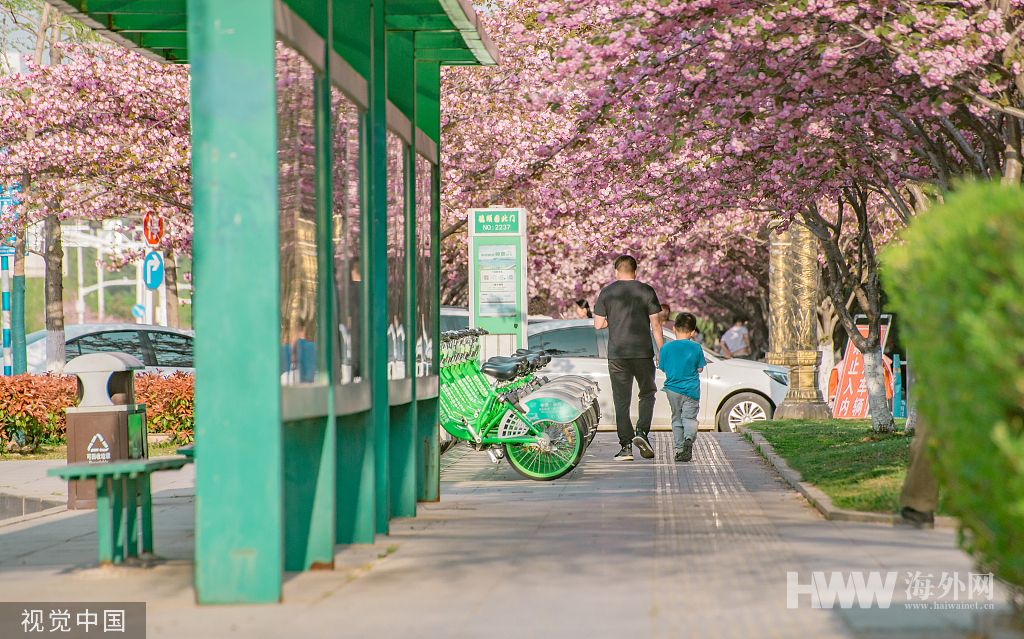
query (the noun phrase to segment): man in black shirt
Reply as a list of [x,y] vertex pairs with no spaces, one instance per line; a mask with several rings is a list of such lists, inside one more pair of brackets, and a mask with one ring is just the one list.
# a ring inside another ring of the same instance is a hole
[[[616,461],[633,461],[632,446],[636,445],[645,459],[654,458],[654,452],[648,440],[656,397],[655,370],[656,352],[652,343],[652,333],[659,353],[664,341],[660,317],[662,309],[654,289],[650,286],[636,281],[637,262],[632,256],[624,255],[614,261],[616,281],[603,288],[594,307],[595,328],[599,330],[606,327],[609,331],[608,350],[609,372],[616,417],[616,423],[621,449],[615,456]],[[634,378],[639,386],[639,412],[635,434],[630,415],[631,396]]]

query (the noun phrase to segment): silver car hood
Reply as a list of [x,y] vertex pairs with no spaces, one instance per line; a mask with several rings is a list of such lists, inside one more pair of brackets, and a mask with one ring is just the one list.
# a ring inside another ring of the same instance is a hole
[[720,359],[717,363],[723,364],[729,366],[753,370],[762,370],[773,371],[783,373],[789,373],[789,367],[766,364],[766,363],[738,358],[732,359]]

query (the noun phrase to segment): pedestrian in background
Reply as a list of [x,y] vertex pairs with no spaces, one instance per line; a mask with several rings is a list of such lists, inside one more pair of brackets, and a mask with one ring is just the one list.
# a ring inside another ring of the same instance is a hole
[[574,302],[571,310],[577,319],[589,319],[594,317],[594,316],[588,301],[584,299],[579,299]]
[[748,358],[752,355],[752,350],[749,331],[746,325],[746,319],[738,315],[734,320],[733,324],[721,337],[720,342],[724,357],[729,358]]
[[[608,363],[616,420],[616,426],[621,449],[613,458],[618,461],[633,461],[632,447],[636,445],[644,459],[655,457],[648,436],[652,421],[657,389],[655,379],[656,352],[652,343],[652,333],[659,352],[664,343],[660,317],[662,307],[653,288],[636,280],[637,261],[628,254],[615,259],[614,266],[616,280],[601,290],[594,309],[595,329],[608,328]],[[639,412],[635,432],[630,415],[630,407],[634,379],[638,385]]]
[[672,313],[669,304],[663,303],[661,305],[661,311],[659,315],[659,319],[661,320],[663,326],[669,325],[671,321],[671,317]]

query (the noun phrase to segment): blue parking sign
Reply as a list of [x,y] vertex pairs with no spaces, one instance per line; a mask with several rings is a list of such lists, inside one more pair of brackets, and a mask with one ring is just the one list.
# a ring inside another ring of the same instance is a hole
[[143,265],[143,280],[146,287],[150,290],[155,290],[162,284],[164,277],[164,261],[162,255],[157,252],[151,252],[146,255]]

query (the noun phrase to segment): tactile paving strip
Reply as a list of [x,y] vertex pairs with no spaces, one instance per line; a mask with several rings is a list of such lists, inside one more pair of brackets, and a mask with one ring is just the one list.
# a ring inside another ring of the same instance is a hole
[[[701,433],[697,438],[691,463],[675,463],[672,434],[659,433],[650,435],[656,452],[655,493],[658,516],[655,550],[657,579],[660,583],[654,609],[683,607],[690,612],[680,624],[678,615],[662,614],[663,624],[657,625],[661,637],[687,636],[703,627],[716,627],[716,637],[814,637],[849,636],[845,626],[826,611],[786,608],[786,571],[802,569],[799,562],[746,487],[742,483],[726,455],[719,439],[737,435]],[[724,611],[728,611],[728,622],[723,623]]]

